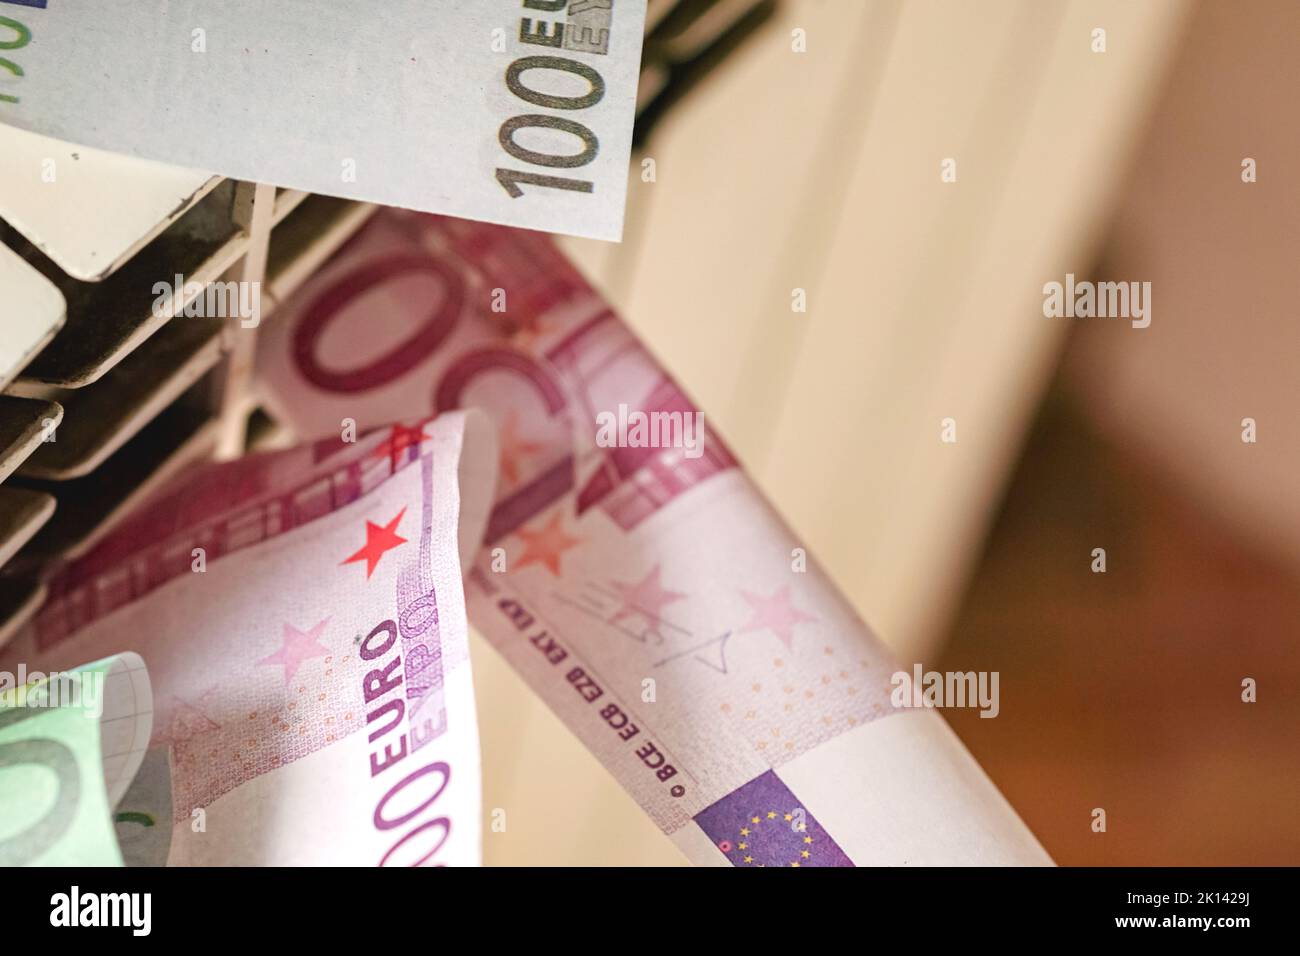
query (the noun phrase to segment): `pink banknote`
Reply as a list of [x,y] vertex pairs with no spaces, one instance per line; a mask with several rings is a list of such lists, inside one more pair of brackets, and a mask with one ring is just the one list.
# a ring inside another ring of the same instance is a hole
[[482,549],[465,579],[471,620],[598,757],[690,859],[703,865],[782,866],[936,863],[1050,863],[1048,856],[940,718],[928,709],[895,710],[889,701],[894,662],[752,484],[688,398],[544,235],[384,210],[260,331],[259,386],[271,411],[304,437],[336,436],[351,424],[380,425],[422,408],[438,414],[472,406],[486,410],[498,428],[500,478]]
[[152,730],[139,779],[115,805],[124,852],[133,862],[185,864],[474,864],[480,860],[480,773],[460,563],[481,541],[496,467],[492,430],[483,416],[458,414],[382,430],[353,443],[339,440],[188,470],[84,557],[54,572],[45,608],[0,654],[0,669],[52,672],[128,650],[140,655],[152,684]]

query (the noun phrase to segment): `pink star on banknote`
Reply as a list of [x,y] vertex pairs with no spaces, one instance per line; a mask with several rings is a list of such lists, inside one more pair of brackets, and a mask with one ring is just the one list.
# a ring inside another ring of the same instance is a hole
[[[219,729],[220,725],[210,719],[203,710],[178,696],[171,694],[168,704],[158,707],[158,720],[154,737],[155,742],[174,745],[186,742],[193,737],[211,730]],[[198,699],[201,703],[215,693],[215,688],[209,688]]]
[[523,567],[533,563],[543,564],[557,577],[561,576],[560,559],[563,552],[581,543],[583,539],[567,535],[562,526],[562,514],[557,511],[549,522],[539,530],[519,529],[515,532],[525,543],[524,552],[517,563],[517,567]]
[[685,593],[666,590],[661,585],[661,566],[657,565],[637,584],[628,584],[616,581],[610,583],[620,593],[622,600],[618,610],[610,620],[610,624],[616,622],[624,617],[639,613],[654,621],[658,621],[664,606],[685,597]]
[[791,602],[790,589],[788,585],[782,587],[770,597],[765,597],[742,590],[741,594],[753,609],[749,621],[739,629],[738,633],[742,633],[766,629],[771,630],[788,649],[792,649],[793,629],[796,624],[803,622],[816,622],[818,619],[794,607]]
[[284,667],[285,684],[290,683],[302,662],[310,658],[321,657],[330,653],[329,649],[319,642],[319,637],[329,620],[325,619],[307,632],[302,632],[292,625],[286,623],[283,627],[283,642],[281,648],[273,654],[256,661],[257,666],[280,665]]
[[385,552],[408,541],[395,533],[406,509],[404,507],[389,523],[382,527],[366,520],[366,545],[340,563],[345,564],[365,560],[367,565],[367,580],[371,576]]
[[511,410],[499,429],[500,469],[507,482],[512,485],[518,482],[521,459],[527,456],[535,455],[546,447],[541,443],[529,441],[519,434],[519,425],[517,411]]

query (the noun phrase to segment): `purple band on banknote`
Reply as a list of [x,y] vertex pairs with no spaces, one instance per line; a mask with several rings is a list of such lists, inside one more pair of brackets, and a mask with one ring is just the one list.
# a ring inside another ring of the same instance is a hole
[[734,866],[829,867],[851,867],[855,865],[815,818],[809,813],[775,772],[770,769],[717,801],[694,817],[695,821]]
[[443,734],[448,726],[444,687],[443,643],[441,635],[437,596],[430,570],[434,559],[435,537],[433,530],[433,469],[431,456],[425,456],[421,462],[422,503],[420,548],[417,558],[404,569],[399,579],[397,594],[398,625],[401,636],[408,723],[412,750],[417,750]]

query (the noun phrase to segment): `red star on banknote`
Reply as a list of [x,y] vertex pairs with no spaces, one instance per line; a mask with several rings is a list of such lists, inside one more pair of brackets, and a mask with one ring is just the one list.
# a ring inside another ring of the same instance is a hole
[[325,619],[307,632],[302,632],[292,625],[285,623],[283,627],[282,645],[278,651],[256,662],[257,666],[266,666],[279,665],[283,667],[285,683],[289,684],[302,662],[308,659],[325,656],[330,653],[329,649],[319,642],[319,638],[329,620]]
[[791,602],[790,589],[788,585],[781,588],[768,598],[742,590],[740,593],[751,606],[752,612],[749,621],[739,629],[737,633],[743,633],[766,629],[771,630],[788,649],[792,649],[793,629],[796,624],[803,622],[814,622],[818,619],[794,607]]
[[563,552],[581,543],[583,539],[567,535],[562,526],[562,514],[557,511],[546,525],[539,530],[519,529],[515,532],[524,542],[525,546],[524,552],[518,562],[517,567],[524,567],[533,563],[543,564],[557,577],[561,576],[560,559]]
[[412,447],[419,448],[422,442],[431,438],[423,431],[423,422],[413,427],[408,427],[398,424],[392,426],[389,436],[369,453],[372,458],[389,457],[394,471],[399,467],[406,450]]
[[380,526],[368,520],[366,522],[366,544],[340,564],[345,564],[365,560],[367,565],[367,580],[371,576],[383,554],[408,540],[395,533],[406,509],[402,508],[398,515],[385,525]]
[[640,582],[633,584],[611,581],[612,586],[618,591],[621,597],[621,605],[609,622],[614,623],[627,616],[639,613],[653,621],[658,621],[664,606],[685,597],[685,593],[666,590],[661,586],[661,565],[656,565]]

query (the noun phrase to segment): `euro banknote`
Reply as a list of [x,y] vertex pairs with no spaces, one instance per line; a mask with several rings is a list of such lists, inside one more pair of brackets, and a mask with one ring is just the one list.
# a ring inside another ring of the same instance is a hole
[[110,706],[102,736],[76,707],[0,706],[0,863],[90,862],[163,864],[475,864],[481,859],[479,760],[461,569],[480,541],[496,475],[493,434],[481,415],[458,413],[361,436],[191,468],[129,518],[89,553],[53,572],[45,607],[0,653],[0,674],[60,674],[88,659],[111,657],[129,664],[137,704]]
[[440,413],[471,406],[488,412],[498,429],[500,479],[482,547],[466,576],[471,621],[602,762],[691,861],[711,865],[1049,864],[1046,853],[940,717],[928,709],[894,709],[889,698],[895,662],[756,488],[686,394],[544,235],[396,211],[382,211],[259,332],[258,389],[273,414],[304,436],[336,435],[342,427],[380,424],[413,407]]
[[27,671],[21,664],[17,675],[0,672],[0,865],[120,865],[123,861],[112,823],[113,809],[121,802],[141,766],[152,726],[152,693],[146,668],[138,655],[128,652],[62,672]]
[[[248,180],[512,225],[607,239],[620,239],[646,4],[645,0],[479,0],[463,3],[399,0],[362,4],[341,0],[149,0],[108,4],[88,0],[0,0],[0,122],[76,143]],[[32,169],[34,186],[49,171]]]

